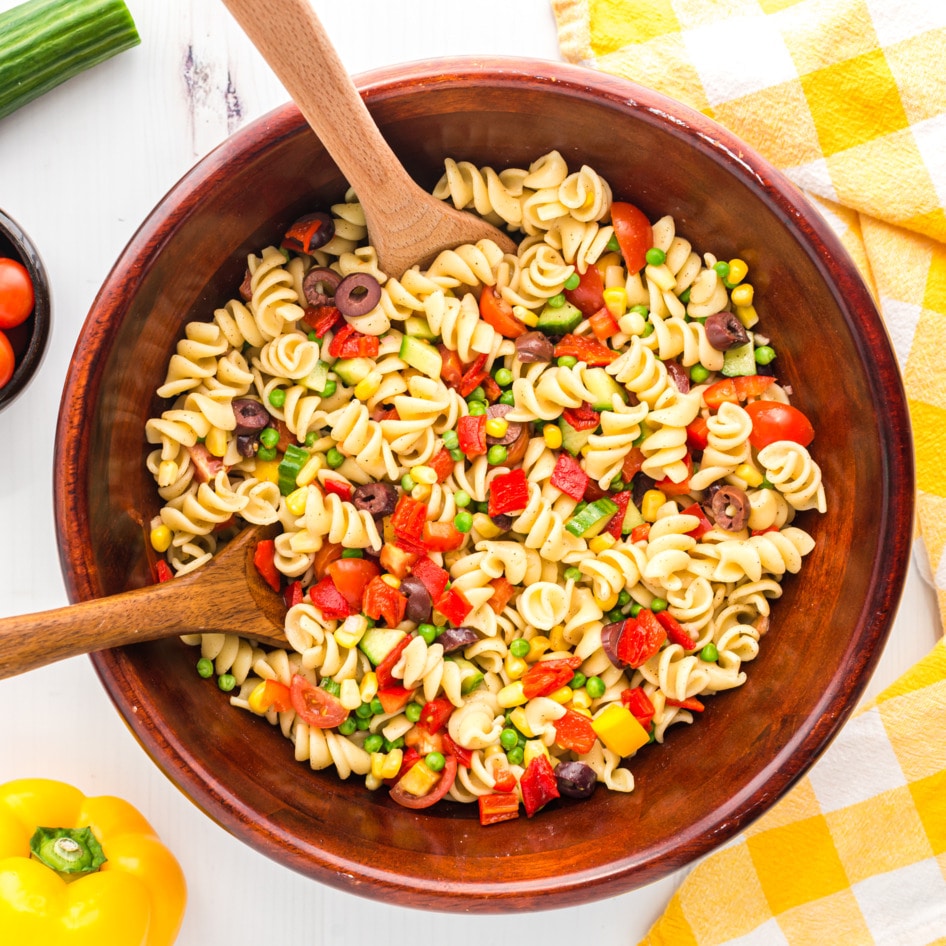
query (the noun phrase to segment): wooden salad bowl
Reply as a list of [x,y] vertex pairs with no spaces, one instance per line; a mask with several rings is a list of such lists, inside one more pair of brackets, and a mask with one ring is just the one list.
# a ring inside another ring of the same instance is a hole
[[[227,697],[194,672],[195,651],[175,639],[102,652],[91,658],[115,705],[155,763],[208,815],[258,851],[323,883],[411,907],[461,912],[507,912],[569,906],[626,892],[686,865],[742,830],[783,796],[823,751],[857,704],[892,626],[909,561],[914,495],[911,433],[895,355],[868,291],[828,226],[789,182],[741,142],[704,117],[645,88],[577,67],[534,61],[477,59],[424,63],[373,72],[358,80],[368,106],[393,149],[422,187],[432,188],[447,156],[496,167],[523,166],[554,148],[575,168],[586,162],[608,179],[616,195],[640,205],[652,220],[668,212],[696,248],[748,260],[764,327],[778,353],[778,373],[818,431],[812,450],[823,470],[829,513],[802,515],[817,544],[799,577],[789,577],[745,686],[713,698],[697,724],[671,728],[664,745],[640,752],[633,765],[637,788],[631,795],[598,790],[589,802],[558,801],[539,815],[482,828],[474,805],[441,805],[422,813],[400,808],[384,794],[293,761],[291,745],[276,729],[228,705]],[[151,581],[141,528],[159,508],[154,484],[145,467],[144,421],[160,409],[154,393],[185,321],[208,318],[240,285],[247,254],[275,241],[296,217],[341,199],[345,183],[294,106],[286,104],[238,132],[190,171],[159,204],[121,255],[91,308],[66,381],[56,442],[55,507],[66,586],[75,601],[122,591]]]

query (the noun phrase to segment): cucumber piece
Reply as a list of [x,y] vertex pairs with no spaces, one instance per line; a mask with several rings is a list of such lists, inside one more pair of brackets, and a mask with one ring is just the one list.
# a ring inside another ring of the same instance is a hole
[[306,450],[294,444],[289,444],[277,469],[278,484],[281,495],[286,496],[293,492],[297,488],[296,479],[309,459],[310,455]]
[[603,528],[618,511],[618,505],[607,497],[603,497],[589,504],[572,518],[565,526],[566,530],[576,537],[592,538],[600,533]]
[[429,377],[436,379],[440,378],[442,367],[442,358],[439,351],[428,342],[420,338],[405,335],[400,346],[399,357],[409,365]]
[[370,359],[362,357],[347,359],[338,359],[332,367],[334,371],[346,386],[351,387],[355,386],[367,376],[374,367],[374,362]]
[[417,315],[412,315],[403,324],[404,334],[412,337],[419,338],[430,341],[437,337],[430,327],[426,317]]
[[539,314],[536,329],[547,334],[562,335],[573,331],[582,321],[583,316],[580,310],[571,303],[566,301],[562,306],[554,307],[547,304]]
[[378,666],[402,639],[406,636],[406,632],[402,630],[382,627],[375,627],[367,629],[358,644],[359,649],[366,655],[373,666]]
[[729,349],[724,352],[724,360],[721,372],[724,376],[729,377],[755,375],[757,371],[757,366],[754,355],[755,347],[751,334],[749,341],[743,345]]
[[564,417],[559,417],[559,426],[562,433],[562,446],[567,452],[573,456],[578,456],[581,450],[587,443],[594,430],[577,430],[564,419]]
[[621,531],[622,535],[629,535],[636,526],[643,524],[645,520],[639,510],[632,501],[629,501],[627,507],[623,521]]
[[328,374],[331,366],[326,362],[319,360],[309,375],[302,379],[300,383],[309,389],[315,392],[320,392],[324,389],[328,379]]
[[461,657],[449,657],[445,659],[451,660],[459,666],[461,673],[461,695],[467,695],[481,685],[484,679],[484,674],[470,661]]
[[123,0],[30,0],[0,14],[0,119],[79,73],[141,42],[134,22]]
[[613,410],[613,398],[616,394],[623,403],[627,403],[628,397],[627,389],[606,372],[604,368],[590,368],[585,371],[583,378],[586,387],[594,396],[591,406],[595,411]]

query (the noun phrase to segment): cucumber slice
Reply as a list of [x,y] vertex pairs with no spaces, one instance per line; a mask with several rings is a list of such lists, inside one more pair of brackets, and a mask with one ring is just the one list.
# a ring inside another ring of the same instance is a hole
[[632,501],[629,501],[627,507],[623,521],[621,531],[622,535],[628,535],[632,532],[634,528],[644,523],[645,520],[639,510]]
[[430,341],[437,337],[430,327],[426,317],[417,315],[412,315],[403,324],[404,334],[415,338],[419,338]]
[[484,674],[473,663],[466,659],[461,657],[449,657],[445,659],[451,660],[459,666],[461,673],[461,694],[466,695],[480,686],[484,679]]
[[572,518],[565,526],[566,530],[577,537],[592,538],[600,533],[603,528],[618,511],[618,505],[607,497],[603,497],[589,504]]
[[567,452],[573,456],[578,456],[581,450],[587,443],[594,430],[577,430],[564,419],[564,417],[559,417],[559,426],[562,433],[562,446]]
[[368,658],[372,665],[378,666],[400,641],[406,636],[406,632],[402,630],[382,627],[376,627],[367,629],[359,642],[358,647]]
[[309,375],[302,379],[300,383],[309,389],[316,392],[320,392],[324,389],[327,382],[330,365],[320,359]]
[[435,347],[423,339],[405,335],[402,340],[399,357],[409,365],[431,378],[440,378],[442,365],[442,357]]
[[349,387],[356,385],[366,377],[374,367],[374,363],[371,359],[360,357],[348,359],[338,359],[332,367],[335,372],[345,385]]
[[750,333],[750,339],[744,345],[728,349],[724,353],[724,360],[721,372],[724,376],[729,377],[754,375],[758,372],[754,355],[755,345]]
[[576,328],[582,320],[583,316],[580,310],[571,303],[566,301],[562,306],[554,307],[550,305],[546,305],[539,314],[536,328],[546,334],[561,335],[571,332]]
[[585,371],[583,378],[586,387],[594,396],[591,406],[595,411],[613,410],[613,398],[616,394],[623,403],[627,403],[628,397],[627,389],[606,372],[604,368],[590,368]]

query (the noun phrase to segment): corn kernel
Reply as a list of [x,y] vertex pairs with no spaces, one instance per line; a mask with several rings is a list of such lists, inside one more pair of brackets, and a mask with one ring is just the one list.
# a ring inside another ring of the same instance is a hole
[[537,757],[544,756],[547,760],[551,762],[548,750],[542,741],[538,739],[529,739],[524,748],[523,765],[526,769],[530,762]]
[[437,472],[429,466],[425,465],[417,465],[412,468],[410,472],[410,476],[416,483],[431,486],[438,482]]
[[365,787],[370,791],[377,791],[384,784],[382,780],[376,777],[369,771],[365,778]]
[[617,252],[610,252],[599,257],[595,264],[604,279],[609,267],[618,266],[622,266],[622,260],[620,256]]
[[150,530],[150,542],[153,549],[159,553],[163,553],[167,551],[171,544],[172,540],[172,533],[168,526],[163,523]]
[[432,492],[432,486],[425,483],[417,483],[413,488],[410,495],[414,499],[425,503],[430,497]]
[[522,705],[528,701],[523,692],[523,684],[521,680],[517,680],[501,688],[497,695],[497,701],[500,708],[510,708]]
[[529,651],[525,658],[528,663],[535,663],[550,647],[550,642],[548,638],[544,636],[538,635],[529,640]]
[[612,547],[616,541],[612,535],[606,533],[597,535],[590,540],[588,544],[590,550],[596,554],[604,551]]
[[257,479],[275,483],[278,483],[279,477],[278,471],[279,461],[275,460],[267,461],[256,459],[254,469],[254,475]]
[[319,471],[324,468],[325,464],[324,456],[321,454],[313,454],[300,471],[296,478],[296,484],[301,487],[306,486],[314,481]]
[[746,262],[739,258],[735,258],[729,261],[729,270],[726,276],[726,281],[734,285],[740,283],[746,277],[748,270],[748,266]]
[[383,780],[382,772],[385,760],[385,754],[381,752],[374,752],[370,754],[370,775],[379,780]]
[[519,305],[514,305],[513,310],[514,316],[529,327],[535,327],[538,323],[538,315],[526,307]]
[[563,705],[569,703],[573,696],[573,691],[569,686],[565,685],[554,692],[548,694],[548,698]]
[[543,438],[547,447],[554,450],[561,448],[563,440],[561,428],[556,424],[549,424],[543,426]]
[[504,662],[504,666],[507,674],[511,680],[518,680],[528,670],[528,665],[524,659],[507,652]]
[[666,497],[660,490],[652,489],[645,492],[641,504],[641,514],[645,521],[652,523],[656,521],[658,510],[667,502]]
[[378,680],[376,672],[368,671],[362,678],[359,689],[359,695],[362,702],[369,702],[376,696],[378,689]]
[[750,487],[759,487],[763,481],[763,474],[754,467],[749,464],[742,464],[735,469],[734,474],[745,482]]
[[594,602],[605,612],[612,610],[617,606],[618,597],[618,593],[614,593],[606,597],[600,597],[597,593],[593,593]]
[[565,636],[565,629],[563,625],[555,625],[548,634],[550,650],[558,652],[570,650],[571,646]]
[[247,703],[249,707],[253,712],[261,715],[265,713],[270,705],[263,699],[266,688],[266,681],[262,681],[256,685],[247,698]]
[[286,506],[293,515],[298,516],[304,515],[309,491],[307,486],[298,488],[286,496]]
[[473,518],[473,528],[479,536],[485,539],[491,539],[501,535],[501,530],[485,513],[476,513]]
[[523,706],[517,706],[510,714],[509,719],[513,726],[523,735],[528,739],[535,738],[538,734],[533,731],[529,723],[525,710]]
[[753,305],[745,306],[734,306],[734,312],[746,328],[752,328],[759,320],[758,313]]
[[570,707],[576,711],[587,710],[591,707],[592,699],[588,694],[586,689],[583,687],[572,691],[572,697]]
[[488,419],[485,425],[485,431],[488,436],[499,438],[504,437],[508,429],[508,423],[504,418],[497,417]]
[[746,283],[736,286],[731,292],[731,300],[733,305],[742,306],[747,306],[752,304],[754,295],[754,290],[751,284]]
[[214,456],[220,458],[226,454],[228,442],[227,432],[217,427],[211,427],[205,439],[205,445],[208,451]]
[[400,588],[401,581],[394,575],[387,573],[381,576],[383,581],[392,588],[396,590]]
[[178,464],[171,460],[164,460],[159,464],[158,471],[158,487],[165,487],[170,486],[178,478],[179,472],[179,468]]
[[385,754],[381,775],[381,779],[388,779],[396,776],[400,770],[403,760],[403,750],[400,748],[395,748]]
[[383,379],[381,372],[377,370],[373,370],[355,386],[353,393],[355,398],[360,401],[364,401],[376,394],[380,387]]
[[341,681],[340,686],[339,701],[347,710],[352,711],[358,708],[362,702],[358,683],[352,677]]
[[367,630],[367,620],[363,614],[349,615],[340,626],[334,631],[333,635],[338,645],[350,649],[356,647]]
[[606,307],[611,315],[616,319],[620,318],[627,312],[627,293],[625,287],[612,287],[604,290],[603,295]]

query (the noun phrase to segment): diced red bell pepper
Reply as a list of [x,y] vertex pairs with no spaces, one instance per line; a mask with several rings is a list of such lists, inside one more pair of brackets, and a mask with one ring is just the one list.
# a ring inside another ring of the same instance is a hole
[[527,331],[526,325],[514,316],[512,304],[504,299],[498,290],[494,287],[486,286],[481,291],[479,302],[479,306],[481,318],[501,335],[507,338],[517,338]]
[[297,580],[288,584],[283,592],[283,597],[288,610],[304,601],[304,593],[301,581]]
[[350,324],[346,323],[338,331],[331,340],[328,349],[328,354],[335,358],[378,357],[380,344],[378,337],[366,335],[357,331]]
[[604,294],[604,283],[600,272],[596,266],[590,264],[584,273],[579,273],[579,285],[574,290],[565,290],[565,298],[579,309],[585,317],[590,317],[596,312],[605,306]]
[[423,526],[422,543],[427,550],[440,552],[454,550],[461,547],[465,538],[465,534],[459,531],[452,522],[426,521]]
[[655,483],[654,488],[660,490],[666,497],[686,494],[691,491],[690,480],[693,470],[693,463],[691,454],[688,450],[684,459],[687,467],[687,474],[680,482],[676,482],[666,477]]
[[645,541],[649,538],[650,524],[645,522],[638,525],[633,528],[630,534],[630,540],[632,544],[641,541]]
[[323,484],[325,493],[333,493],[337,495],[345,501],[350,501],[352,496],[353,490],[350,484],[341,480],[330,478],[326,478]]
[[411,572],[412,567],[419,557],[418,553],[408,551],[388,542],[383,545],[379,558],[379,563],[384,571],[400,579],[407,577]]
[[463,621],[472,610],[472,605],[459,589],[451,587],[435,600],[434,608],[455,626],[461,626]]
[[519,795],[515,792],[497,792],[478,796],[479,818],[481,827],[519,818]]
[[426,703],[423,707],[417,725],[423,727],[428,733],[435,734],[444,726],[454,709],[454,705],[447,697],[439,697]]
[[174,573],[168,564],[164,559],[158,559],[155,563],[155,572],[157,584],[170,580],[174,577]]
[[589,323],[593,333],[600,342],[605,342],[610,338],[617,334],[620,330],[619,324],[606,306],[603,306],[589,317]]
[[549,482],[565,494],[578,501],[582,500],[590,477],[582,468],[578,460],[569,454],[564,452],[559,454]]
[[527,817],[531,817],[546,804],[560,796],[557,783],[552,766],[548,758],[542,753],[533,758],[520,778],[520,787],[523,803]]
[[602,489],[596,481],[589,478],[583,497],[584,501],[588,503],[593,502],[604,497],[609,496],[608,491]]
[[455,388],[458,386],[463,374],[463,365],[458,353],[442,344],[438,344],[437,347],[442,359],[441,378],[448,387]]
[[693,450],[702,451],[708,446],[708,419],[702,415],[698,415],[686,428],[686,438],[688,446]]
[[500,576],[492,581],[493,593],[487,603],[496,614],[500,614],[505,608],[508,602],[515,592],[515,586],[510,583],[504,576]]
[[627,688],[621,692],[621,701],[644,728],[649,729],[655,714],[655,708],[642,686]]
[[618,508],[616,512],[609,522],[604,531],[615,539],[620,540],[622,536],[623,525],[628,506],[630,503],[632,495],[628,489],[615,494],[610,497]]
[[387,627],[396,628],[404,618],[407,602],[406,596],[397,589],[388,584],[381,575],[370,580],[365,588],[363,604],[363,614],[375,620],[383,619]]
[[449,452],[443,447],[436,455],[427,462],[427,465],[433,469],[437,476],[437,480],[440,484],[450,476],[454,469],[455,463]]
[[712,524],[706,515],[702,507],[698,502],[695,502],[682,510],[682,514],[696,517],[700,520],[697,526],[692,530],[686,534],[696,539],[700,539],[706,532],[712,529]]
[[458,393],[464,398],[468,396],[478,387],[488,375],[486,368],[487,354],[481,354],[466,368],[457,387]]
[[434,601],[438,600],[443,594],[449,579],[449,573],[427,556],[418,559],[411,568],[411,573],[421,581]]
[[[329,233],[334,233],[334,225],[330,218],[320,213],[313,213],[301,217],[292,224],[285,233],[280,245],[284,249],[299,253],[307,254],[312,252],[315,248],[324,244],[330,238]],[[328,227],[332,227],[331,231],[324,231]]]
[[309,597],[313,605],[318,608],[326,619],[346,618],[352,613],[349,603],[337,588],[331,576],[327,575],[309,588]]
[[487,453],[486,428],[487,417],[484,413],[480,415],[471,415],[460,417],[457,422],[457,432],[459,448],[469,459]]
[[335,306],[327,305],[320,306],[307,306],[304,311],[303,320],[312,330],[319,340],[343,320],[342,314]]
[[427,520],[427,505],[405,493],[399,499],[390,520],[391,527],[397,537],[408,537],[419,543],[422,541],[424,524]]
[[412,698],[414,690],[405,688],[399,684],[393,683],[389,683],[383,688],[379,688],[376,694],[383,709],[386,714],[391,714],[399,712]]
[[759,397],[775,381],[774,377],[766,375],[744,375],[720,380],[706,388],[703,393],[703,401],[709,407],[715,410],[724,402],[740,403],[751,397]]
[[635,475],[640,471],[645,457],[640,447],[632,447],[625,457],[624,462],[622,466],[621,477],[624,482],[629,484]]
[[668,697],[665,701],[666,705],[685,709],[697,712],[703,712],[705,708],[704,704],[696,697],[690,697],[683,700],[677,700]]
[[524,470],[520,467],[495,477],[491,483],[488,504],[488,515],[491,517],[510,513],[523,511],[529,502],[529,491],[528,484]]
[[667,636],[666,631],[657,620],[653,612],[647,609],[641,609],[636,618],[626,618],[624,630],[619,639],[618,646],[618,658],[622,663],[635,669],[642,665],[659,651]]
[[607,366],[617,359],[619,353],[603,345],[600,341],[586,336],[566,333],[553,349],[555,358],[566,357],[573,357],[589,366]]
[[223,461],[219,458],[212,455],[207,447],[200,441],[187,448],[195,470],[195,477],[200,484],[213,480],[217,473],[224,469]]
[[407,634],[395,645],[375,668],[379,689],[388,687],[393,682],[392,670],[399,660],[403,652],[413,639],[413,635]]
[[591,751],[594,746],[597,737],[588,717],[567,708],[565,714],[553,723],[555,730],[557,744],[564,749],[574,751],[579,754],[585,754]]
[[588,404],[583,402],[581,406],[573,409],[569,408],[564,409],[563,414],[563,419],[572,427],[577,431],[588,430],[594,430],[599,426],[600,420],[600,414],[596,411]]
[[580,657],[572,655],[567,657],[539,661],[532,665],[521,678],[524,696],[528,699],[540,696],[546,696],[566,685],[574,676],[574,672],[581,663]]
[[668,611],[664,610],[656,613],[657,620],[667,633],[668,640],[672,643],[680,646],[687,650],[693,650],[695,642],[691,636],[682,626],[676,618]]
[[445,754],[452,755],[456,758],[459,766],[468,768],[472,765],[473,759],[473,751],[462,747],[451,738],[448,732],[444,731],[441,736],[443,751]]
[[514,791],[517,783],[515,774],[507,763],[504,756],[493,756],[490,764],[492,773],[494,780],[494,786],[495,791],[501,793]]
[[485,378],[480,382],[483,388],[488,402],[493,403],[498,400],[502,393],[502,390],[494,378],[487,374]]

